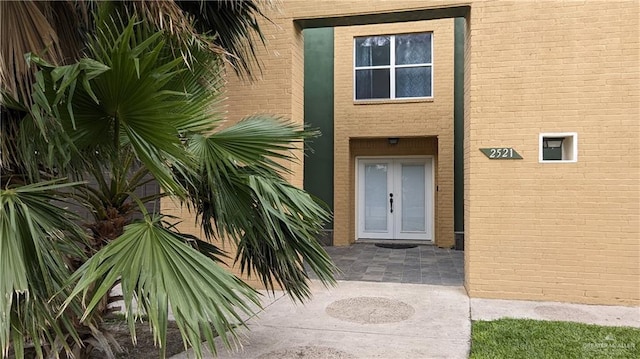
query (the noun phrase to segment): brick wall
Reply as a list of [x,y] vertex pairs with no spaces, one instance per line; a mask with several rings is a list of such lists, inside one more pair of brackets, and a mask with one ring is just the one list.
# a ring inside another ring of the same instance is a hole
[[[467,287],[471,296],[603,303],[640,304],[639,155],[640,91],[639,3],[635,1],[612,1],[496,2],[482,1],[472,3],[470,21],[470,54],[467,117],[466,184]],[[538,163],[538,137],[540,132],[578,132],[578,163]],[[492,146],[514,147],[525,159],[517,161],[490,161],[477,149]]]
[[[228,119],[233,120],[251,113],[275,113],[302,123],[300,34],[291,20],[347,14],[372,13],[411,9],[470,5],[465,66],[465,283],[472,297],[511,298],[605,304],[640,304],[640,120],[640,14],[638,1],[385,1],[344,1],[284,1],[279,12],[271,14],[274,23],[264,23],[268,44],[260,56],[264,64],[262,80],[253,84],[244,84],[231,75],[228,80]],[[576,163],[538,163],[538,137],[541,132],[578,132],[578,159]],[[492,146],[514,147],[523,157],[521,161],[490,161],[477,149]],[[453,161],[442,157],[445,149],[451,150],[451,143],[438,139],[439,164]],[[366,112],[383,105],[357,105],[345,103],[345,109]],[[348,174],[350,162],[336,159],[336,173]],[[348,151],[349,140],[336,138],[336,151]],[[363,125],[357,136],[376,136]],[[291,180],[301,184],[302,171],[298,170]],[[335,214],[349,215],[350,209],[341,207]],[[423,134],[445,129],[424,127]],[[342,233],[354,234],[347,226],[342,227]],[[351,89],[336,89],[348,93],[351,100]],[[390,129],[381,123],[377,130]],[[441,91],[435,90],[436,101]]]

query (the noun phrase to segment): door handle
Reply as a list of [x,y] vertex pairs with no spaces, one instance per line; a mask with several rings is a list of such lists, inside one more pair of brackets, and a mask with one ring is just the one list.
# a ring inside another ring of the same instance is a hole
[[390,200],[389,198],[390,206],[390,213],[393,213],[393,193],[391,193],[389,194]]

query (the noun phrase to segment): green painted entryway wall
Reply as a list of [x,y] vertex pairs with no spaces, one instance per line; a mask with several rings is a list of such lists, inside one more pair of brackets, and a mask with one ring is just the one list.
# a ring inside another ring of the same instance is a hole
[[[304,42],[304,118],[305,124],[320,131],[322,135],[309,141],[305,144],[304,175],[304,186],[305,190],[323,201],[333,210],[333,195],[334,165],[333,153],[334,129],[333,125],[334,115],[334,28],[314,28],[303,30]],[[333,223],[328,223],[325,229],[333,229]]]

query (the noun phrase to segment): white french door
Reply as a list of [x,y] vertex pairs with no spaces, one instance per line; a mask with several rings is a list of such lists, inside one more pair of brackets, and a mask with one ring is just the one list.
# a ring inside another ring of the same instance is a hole
[[357,190],[358,202],[357,208],[358,218],[358,238],[383,239],[433,240],[433,165],[431,157],[381,158],[361,158],[357,160],[358,168]]

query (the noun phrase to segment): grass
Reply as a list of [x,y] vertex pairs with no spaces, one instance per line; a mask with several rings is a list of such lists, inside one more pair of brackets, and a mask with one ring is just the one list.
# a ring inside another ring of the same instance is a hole
[[472,341],[470,359],[525,358],[599,358],[640,358],[640,329],[625,327],[606,327],[602,326],[569,322],[528,320],[520,319],[503,319],[494,321],[473,321],[472,326]]

